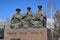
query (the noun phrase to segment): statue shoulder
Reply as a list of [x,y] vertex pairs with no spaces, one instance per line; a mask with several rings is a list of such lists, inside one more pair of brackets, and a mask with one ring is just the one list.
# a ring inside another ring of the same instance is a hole
[[30,13],[34,16],[35,16],[35,13],[33,12]]
[[32,12],[28,12],[24,15],[27,16],[32,16],[32,17],[36,15]]
[[42,10],[41,12],[43,16],[46,16],[46,11]]
[[14,14],[16,15],[12,15],[17,18],[21,18],[22,16],[22,14],[18,13]]
[[40,11],[43,13],[46,13],[46,11],[44,10]]

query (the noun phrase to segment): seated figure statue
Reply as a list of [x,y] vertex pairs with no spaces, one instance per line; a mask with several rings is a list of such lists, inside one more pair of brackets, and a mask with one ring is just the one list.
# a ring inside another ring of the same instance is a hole
[[38,7],[38,13],[36,15],[36,21],[40,21],[37,23],[37,27],[46,27],[46,15],[44,11],[42,11],[42,6],[40,4]]
[[17,28],[21,27],[22,22],[21,24],[22,15],[20,13],[21,10],[18,8],[16,10],[17,12],[13,17],[11,20],[11,26],[9,27],[13,28]]
[[29,28],[27,27],[32,27],[33,24],[30,22],[35,19],[35,15],[31,12],[31,8],[29,7],[27,7],[28,12],[27,12],[23,18],[22,22],[23,22],[24,27]]
[[34,20],[35,16],[34,15],[31,11],[31,8],[29,7],[27,7],[28,12],[26,14],[24,20],[27,21]]

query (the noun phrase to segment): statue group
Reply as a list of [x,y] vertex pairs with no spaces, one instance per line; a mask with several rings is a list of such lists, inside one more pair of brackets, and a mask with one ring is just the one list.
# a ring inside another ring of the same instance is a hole
[[13,16],[11,20],[10,28],[14,29],[25,28],[25,29],[28,28],[37,28],[46,27],[46,20],[47,22],[45,11],[42,11],[42,6],[40,4],[38,7],[38,13],[37,11],[36,16],[32,11],[31,13],[31,8],[29,7],[27,7],[27,13],[22,15],[20,12],[21,11],[18,7],[16,10],[16,14],[14,15]]

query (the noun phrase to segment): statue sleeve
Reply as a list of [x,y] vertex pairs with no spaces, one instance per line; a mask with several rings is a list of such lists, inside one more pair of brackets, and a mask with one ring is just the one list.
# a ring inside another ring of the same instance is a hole
[[46,13],[47,12],[43,11],[43,16],[46,17]]

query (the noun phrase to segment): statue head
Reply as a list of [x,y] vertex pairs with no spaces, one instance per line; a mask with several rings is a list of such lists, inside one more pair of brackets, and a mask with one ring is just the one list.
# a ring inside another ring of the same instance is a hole
[[30,11],[31,11],[31,7],[27,7],[27,10]]
[[18,13],[22,10],[18,8],[16,9],[17,13]]
[[41,11],[42,9],[42,5],[38,5],[38,11]]

